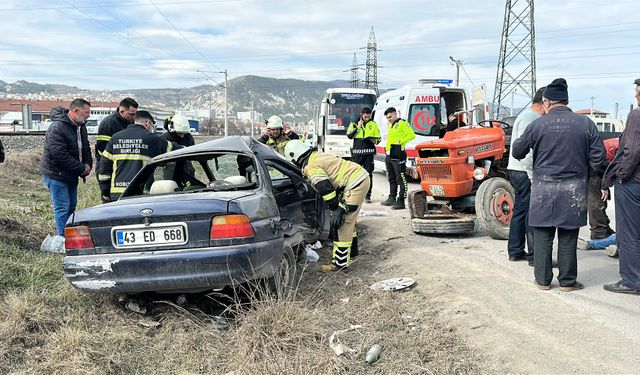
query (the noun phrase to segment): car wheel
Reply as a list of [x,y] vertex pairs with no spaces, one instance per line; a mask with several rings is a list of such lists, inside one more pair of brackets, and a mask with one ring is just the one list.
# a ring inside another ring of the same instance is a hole
[[420,234],[465,234],[473,232],[475,227],[474,220],[472,216],[453,214],[426,214],[421,218],[415,218],[411,219],[411,226],[413,231]]
[[283,253],[273,277],[269,278],[267,281],[269,292],[278,299],[283,298],[287,298],[291,293],[295,285],[294,285],[296,273],[296,258],[290,245],[285,244],[283,248]]
[[510,222],[512,217],[515,198],[514,190],[512,186],[506,179],[495,177],[484,181],[479,187],[476,193],[475,200],[475,210],[480,227],[492,238],[505,240],[508,239]]

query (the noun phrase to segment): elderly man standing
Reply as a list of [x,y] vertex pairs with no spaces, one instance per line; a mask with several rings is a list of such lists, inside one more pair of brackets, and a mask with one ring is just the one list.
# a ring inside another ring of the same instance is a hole
[[46,133],[44,149],[40,166],[40,171],[43,176],[44,182],[50,193],[53,205],[55,226],[57,231],[57,237],[53,239],[58,244],[63,244],[64,228],[67,220],[75,210],[77,202],[77,194],[78,178],[87,176],[91,171],[93,162],[85,124],[90,114],[90,103],[83,99],[74,99],[71,103],[69,109],[58,107],[52,108],[50,116],[52,123]]
[[[512,219],[510,223],[508,242],[508,255],[510,261],[528,260],[529,265],[533,266],[533,254],[534,250],[533,241],[533,228],[528,227],[528,220],[530,200],[531,182],[533,174],[533,155],[530,154],[520,161],[513,156],[513,144],[524,132],[527,127],[534,121],[544,114],[544,109],[542,106],[542,95],[545,87],[538,89],[533,98],[530,108],[522,111],[517,117],[513,125],[511,143],[511,153],[509,158],[508,167],[510,181],[514,188],[515,192],[515,203]],[[525,242],[527,246],[528,253],[525,252]]]
[[543,93],[543,105],[546,115],[533,122],[513,145],[513,156],[521,161],[531,151],[533,155],[533,175],[529,216],[529,225],[534,228],[534,267],[535,283],[539,289],[549,290],[553,279],[552,264],[552,245],[557,230],[558,236],[558,262],[560,291],[567,292],[582,289],[583,285],[577,281],[577,263],[576,250],[579,228],[587,224],[587,185],[589,168],[596,170],[602,165],[605,155],[604,147],[594,123],[585,116],[573,113],[568,106],[568,86],[564,79],[558,78],[546,87]]
[[640,79],[636,80],[635,96],[639,107],[630,112],[623,132],[620,139],[618,150],[615,157],[607,169],[603,182],[602,199],[606,200],[608,192],[607,188],[613,186],[615,190],[615,208],[619,262],[619,271],[621,278],[618,282],[604,285],[604,289],[611,292],[633,294],[640,295]]

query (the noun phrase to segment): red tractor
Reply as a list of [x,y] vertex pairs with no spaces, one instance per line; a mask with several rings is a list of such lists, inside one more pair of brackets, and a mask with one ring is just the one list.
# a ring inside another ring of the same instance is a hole
[[491,120],[447,132],[442,139],[425,142],[416,146],[418,157],[417,164],[420,177],[422,190],[412,192],[408,195],[412,229],[417,233],[434,234],[449,234],[468,233],[474,231],[476,218],[481,228],[490,236],[497,239],[507,239],[514,205],[514,190],[508,179],[507,167],[508,159],[508,147],[507,137],[510,138],[510,125],[506,122]]

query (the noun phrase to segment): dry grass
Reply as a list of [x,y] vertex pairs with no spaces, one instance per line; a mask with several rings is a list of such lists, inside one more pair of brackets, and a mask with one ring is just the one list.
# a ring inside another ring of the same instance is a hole
[[[482,372],[477,355],[469,351],[438,315],[429,297],[418,288],[406,293],[388,293],[372,291],[368,287],[374,280],[370,275],[375,266],[373,256],[362,255],[350,274],[320,274],[314,264],[304,271],[294,295],[286,300],[240,297],[222,301],[228,307],[212,309],[227,318],[230,324],[224,331],[213,323],[206,297],[192,298],[182,307],[170,302],[153,302],[151,314],[143,316],[126,310],[109,296],[80,294],[62,276],[59,255],[39,253],[34,247],[50,229],[51,213],[34,215],[36,208],[42,205],[49,210],[49,198],[34,169],[24,165],[26,171],[15,177],[26,188],[8,193],[16,198],[8,206],[4,193],[14,188],[14,182],[5,178],[7,170],[0,170],[0,189],[3,193],[0,219],[13,226],[12,235],[0,228],[0,373],[76,374],[437,374]],[[358,354],[335,356],[327,340],[333,332],[347,328],[354,323],[364,327],[339,336],[340,342],[356,350]],[[81,186],[81,206],[91,204],[97,197],[95,178],[91,178],[87,186]],[[364,363],[364,354],[375,343],[383,346],[380,360],[371,366]],[[362,241],[374,252],[385,252],[384,245],[370,244],[365,236]],[[172,296],[156,296],[152,298],[171,300]]]

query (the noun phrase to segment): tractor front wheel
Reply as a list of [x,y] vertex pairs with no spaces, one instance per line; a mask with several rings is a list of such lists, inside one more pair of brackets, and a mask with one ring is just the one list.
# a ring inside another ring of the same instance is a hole
[[475,210],[479,226],[491,237],[495,239],[508,239],[509,231],[509,225],[512,217],[515,198],[513,187],[506,179],[495,177],[484,181],[479,187],[476,193],[475,202]]

